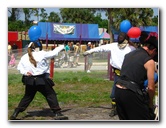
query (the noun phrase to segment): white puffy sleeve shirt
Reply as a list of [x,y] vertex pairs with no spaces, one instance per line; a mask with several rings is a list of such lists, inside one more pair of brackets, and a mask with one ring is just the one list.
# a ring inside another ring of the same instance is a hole
[[113,67],[118,69],[121,70],[121,68],[124,58],[125,55],[130,52],[136,49],[135,48],[135,47],[132,46],[128,44],[127,45],[124,49],[119,49],[117,41],[116,43],[113,43],[104,45],[94,48],[89,51],[94,52],[111,52],[110,61],[110,63]]
[[60,46],[51,51],[46,51],[32,52],[33,56],[37,63],[37,67],[33,67],[35,66],[29,61],[29,58],[28,53],[23,56],[22,57],[17,67],[17,68],[20,72],[21,74],[26,75],[28,71],[29,72],[34,76],[36,75],[40,75],[48,72],[49,70],[49,64],[47,63],[47,59],[53,58],[54,56],[58,56],[58,54],[63,48],[64,50],[64,46],[62,46],[64,45]]

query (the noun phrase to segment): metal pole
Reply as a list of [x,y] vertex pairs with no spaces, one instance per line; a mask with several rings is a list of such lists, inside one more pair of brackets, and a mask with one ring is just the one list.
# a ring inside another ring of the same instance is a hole
[[84,68],[85,73],[87,69],[87,56],[85,56],[84,59],[85,62],[84,67]]
[[107,68],[108,66],[107,73],[108,79],[110,79],[110,59],[111,53],[109,52],[107,57],[108,61]]
[[114,74],[112,70],[112,66],[110,64],[110,59],[111,53],[109,51],[108,56],[108,66],[107,75],[109,80],[113,81],[114,79]]
[[53,79],[54,71],[54,58],[51,58],[50,65],[50,78]]

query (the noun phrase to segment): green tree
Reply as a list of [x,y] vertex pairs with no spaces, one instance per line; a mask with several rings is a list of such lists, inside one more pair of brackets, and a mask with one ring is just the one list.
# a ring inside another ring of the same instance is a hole
[[40,13],[41,20],[40,21],[42,22],[46,22],[47,20],[48,14],[44,11],[47,11],[43,8],[41,8],[41,15]]
[[118,9],[114,9],[111,14],[113,18],[113,20],[112,24],[114,28],[119,30],[120,28],[120,24],[123,20],[127,20],[126,19],[130,21],[131,25],[134,27],[144,26],[148,26],[152,24],[153,10],[150,8],[116,8]]
[[93,23],[98,24],[99,28],[107,28],[108,30],[108,20],[100,18],[103,17],[100,15],[102,14],[98,12],[94,18],[93,21]]
[[92,10],[87,8],[62,8],[61,7],[60,12],[62,19],[62,21],[66,23],[93,23],[93,22],[95,11]]
[[113,29],[119,30],[120,24],[122,21],[127,19],[131,22],[132,26],[138,26],[136,27],[143,26],[148,26],[152,24],[152,22],[153,10],[150,8],[96,8],[96,10],[101,11],[106,11],[106,16],[107,14],[109,23],[108,25],[108,31],[110,34],[110,42],[113,42],[113,34],[111,29],[110,31],[110,28]]
[[32,8],[33,12],[31,12],[35,14],[33,15],[37,17],[37,21],[42,21],[43,22],[47,21],[47,16],[48,14],[44,11],[47,11],[43,8]]
[[32,21],[31,22],[30,18],[34,13],[35,12],[33,8],[23,8],[23,12],[25,16],[25,25],[29,26],[30,25]]
[[50,15],[48,17],[48,22],[60,22],[61,19],[60,18],[59,13],[54,12],[50,12]]
[[40,8],[32,8],[33,12],[31,12],[35,14],[33,15],[37,17],[37,21],[39,21],[39,17],[40,13],[39,15]]
[[15,21],[19,19],[20,17],[20,13],[23,11],[19,8],[8,8],[8,13],[9,11],[10,15],[8,18],[9,21]]
[[158,16],[154,16],[152,19],[152,23],[153,21],[152,26],[158,26]]
[[8,31],[24,31],[25,25],[24,27],[24,22],[20,20],[15,20],[17,21],[9,21],[8,24]]
[[[149,26],[151,25],[158,26],[158,16],[153,17],[153,10],[150,8],[62,8],[60,9],[60,13],[53,12],[52,11],[48,17],[47,13],[46,13],[44,8],[8,8],[9,15],[8,18],[8,30],[11,31],[19,30],[23,30],[25,31],[29,29],[29,27],[33,25],[31,20],[30,19],[33,15],[37,17],[37,19],[41,18],[42,19],[37,21],[43,21],[43,22],[47,21],[52,22],[75,23],[92,23],[99,24],[99,27],[108,28],[108,32],[111,36],[110,41],[111,43],[113,40],[112,36],[113,38],[112,29],[120,30],[119,29],[120,23],[124,20],[128,19],[131,22],[132,26]],[[108,20],[104,19],[105,20],[101,19],[101,15],[102,14],[98,13],[104,11],[105,11],[108,18]],[[19,20],[20,16],[23,13],[25,15],[25,19],[22,21]],[[95,13],[98,12],[97,14]]]

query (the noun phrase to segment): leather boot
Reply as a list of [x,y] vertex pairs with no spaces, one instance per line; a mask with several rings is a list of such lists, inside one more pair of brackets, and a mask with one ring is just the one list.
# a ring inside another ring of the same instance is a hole
[[112,99],[111,105],[112,103],[112,109],[110,114],[108,115],[111,117],[115,116],[116,114],[117,116],[116,105],[115,99]]
[[10,120],[16,120],[16,118],[20,111],[18,110],[20,109],[15,109],[15,110],[11,116],[10,115]]
[[116,114],[117,116],[116,105],[112,105],[112,109],[109,115],[111,117],[115,116]]
[[68,120],[68,117],[63,115],[60,111],[54,112],[55,114],[55,115],[54,119],[57,120]]

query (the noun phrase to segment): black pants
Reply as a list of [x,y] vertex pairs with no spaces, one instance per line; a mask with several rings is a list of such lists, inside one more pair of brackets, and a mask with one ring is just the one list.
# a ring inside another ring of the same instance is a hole
[[61,110],[61,107],[60,109],[59,104],[57,98],[56,93],[53,88],[52,86],[45,84],[47,85],[40,85],[42,86],[38,85],[39,86],[33,85],[35,86],[29,85],[25,85],[26,89],[25,87],[25,93],[18,106],[17,109],[19,109],[20,112],[24,111],[29,105],[33,99],[37,91],[38,91],[43,94],[43,95],[46,99],[50,107],[53,111],[54,112]]
[[115,89],[115,93],[116,105],[118,115],[120,120],[150,120],[149,109],[148,105],[143,96],[140,95],[131,91],[132,90],[125,89],[121,89],[116,87]]

